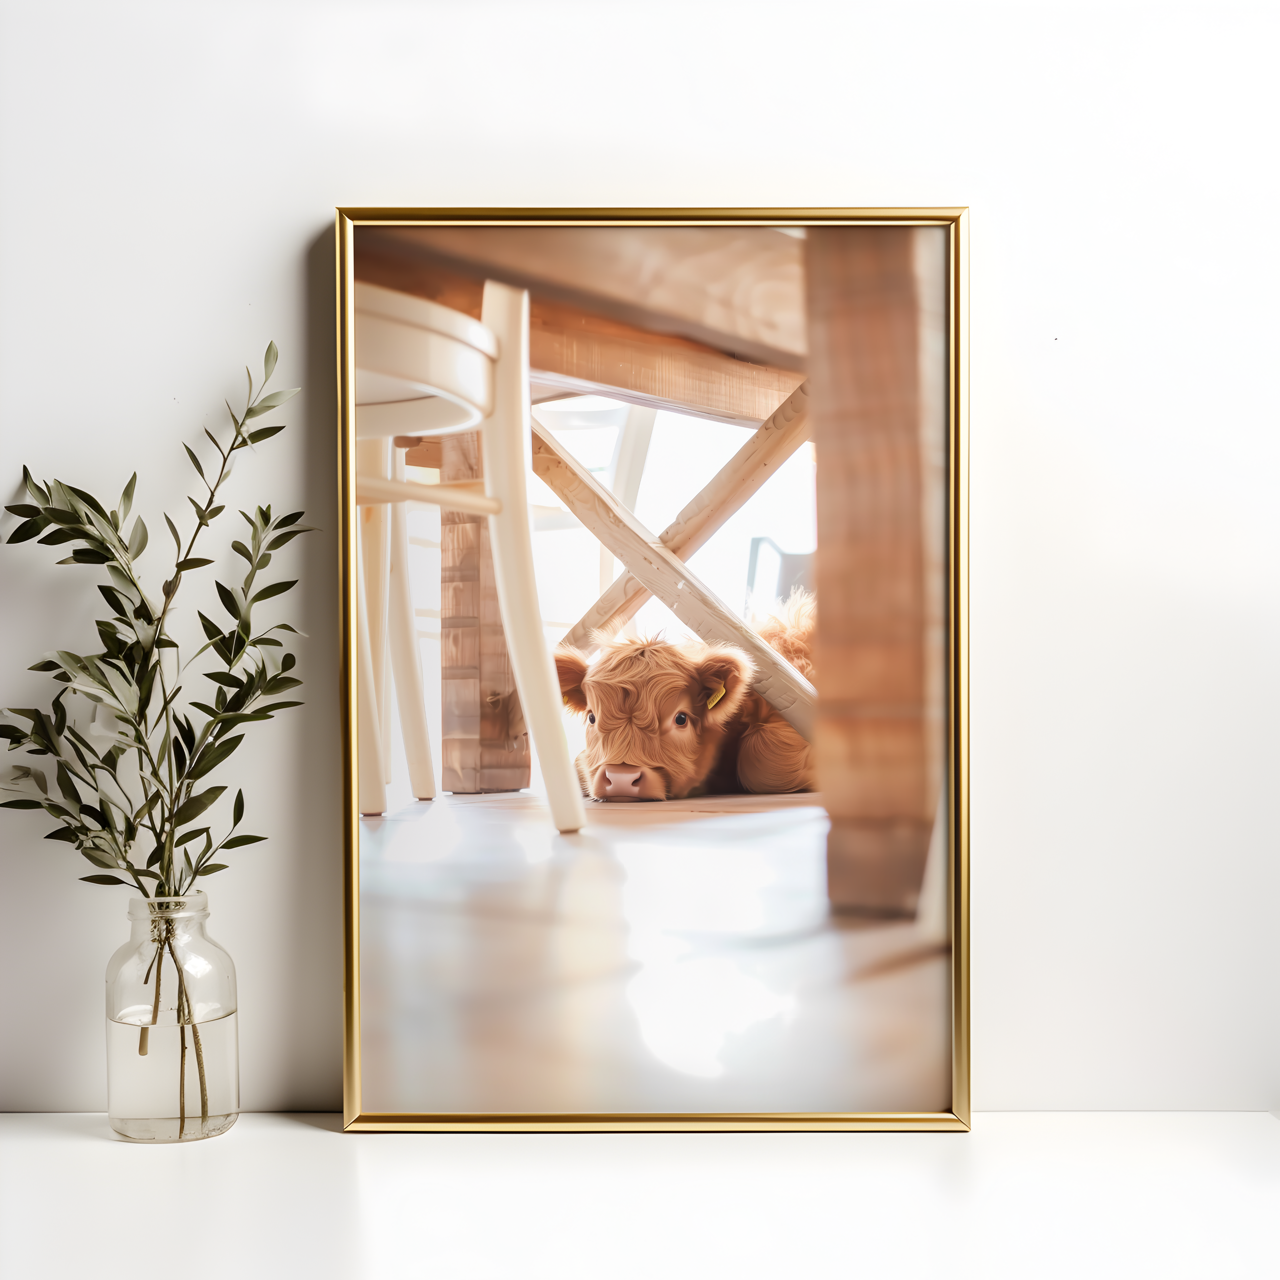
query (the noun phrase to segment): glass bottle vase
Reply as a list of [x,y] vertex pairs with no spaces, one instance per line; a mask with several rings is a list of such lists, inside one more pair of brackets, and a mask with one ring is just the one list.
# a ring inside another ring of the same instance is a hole
[[106,1009],[109,1122],[116,1132],[134,1141],[172,1142],[214,1137],[232,1127],[239,1109],[236,975],[231,957],[206,934],[207,898],[201,891],[179,897],[135,898],[128,903],[132,937],[111,956],[106,975]]

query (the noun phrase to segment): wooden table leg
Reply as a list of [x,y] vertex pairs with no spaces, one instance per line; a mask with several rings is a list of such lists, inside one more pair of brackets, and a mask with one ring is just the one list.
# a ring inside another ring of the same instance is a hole
[[835,906],[874,915],[914,914],[936,814],[945,758],[945,398],[945,232],[939,228],[811,227],[806,240],[811,391],[817,461],[818,712],[816,741],[819,782],[833,823],[828,841],[829,893]]

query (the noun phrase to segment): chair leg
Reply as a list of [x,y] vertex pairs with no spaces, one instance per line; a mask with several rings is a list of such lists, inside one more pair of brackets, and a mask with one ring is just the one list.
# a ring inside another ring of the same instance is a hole
[[357,759],[359,807],[362,816],[380,815],[386,810],[386,778],[383,761],[381,721],[378,714],[376,688],[372,658],[363,554],[357,557],[358,586],[357,653]]
[[526,480],[531,458],[531,429],[529,387],[529,305],[527,292],[488,280],[484,287],[481,321],[497,335],[501,353],[495,368],[494,409],[480,431],[486,492],[502,502],[502,513],[489,518],[497,594],[509,646],[509,654],[526,720],[536,746],[554,824],[560,832],[576,831],[586,823],[580,784],[570,756],[563,725],[560,693],[542,623],[535,578]]
[[941,790],[916,909],[916,929],[929,941],[946,942],[950,936],[948,877],[949,841],[947,791],[945,785]]
[[[367,606],[367,619],[370,643],[369,647],[377,718],[381,729],[380,753],[384,764],[389,766],[391,759],[389,701],[386,675],[388,594],[390,552],[388,507],[380,504],[361,509],[362,567]],[[390,479],[391,439],[366,439],[357,442],[357,468],[359,473]],[[384,774],[384,784],[391,778]]]
[[392,671],[412,791],[416,798],[429,801],[435,797],[434,771],[426,715],[416,624],[410,586],[406,503],[390,504],[390,568],[388,625]]

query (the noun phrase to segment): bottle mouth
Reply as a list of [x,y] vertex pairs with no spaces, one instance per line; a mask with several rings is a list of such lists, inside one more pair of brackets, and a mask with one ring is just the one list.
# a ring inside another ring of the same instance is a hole
[[194,891],[180,896],[156,897],[150,899],[134,898],[129,900],[128,915],[131,920],[140,921],[161,918],[169,919],[208,914],[207,895],[202,891]]

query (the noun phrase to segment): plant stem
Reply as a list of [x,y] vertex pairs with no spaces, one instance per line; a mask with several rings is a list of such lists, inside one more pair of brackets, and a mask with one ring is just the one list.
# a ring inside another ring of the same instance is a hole
[[185,1028],[179,1021],[180,1040],[181,1044],[180,1059],[179,1097],[180,1121],[178,1139],[183,1139],[185,1126],[185,1066],[187,1050]]
[[177,1014],[182,1033],[182,1084],[180,1088],[180,1107],[182,1106],[183,1092],[185,1085],[185,1062],[186,1048],[185,1025],[191,1025],[201,1094],[201,1111],[202,1133],[207,1125],[208,1115],[208,1096],[201,1040],[192,1013],[191,1004],[186,992],[182,968],[177,959],[170,928],[166,942],[176,968],[179,993]]
[[191,1025],[200,1088],[201,1102],[201,1130],[203,1134],[207,1128],[209,1116],[208,1095],[201,1039],[197,1023],[192,1020]]
[[[150,1026],[157,1026],[161,994],[161,964],[163,943],[157,940],[157,950],[152,962],[155,972],[156,984]],[[148,1051],[149,1027],[144,1026],[140,1032],[138,1052],[140,1056],[146,1056]],[[144,986],[150,975],[150,970],[144,981]]]
[[[170,743],[167,762],[169,779],[168,798],[172,815],[190,795],[191,784],[181,777],[176,777],[173,744],[175,729],[171,697],[168,692],[159,640],[166,636],[165,624],[182,579],[182,571],[177,568],[155,622],[155,633],[151,648],[154,655],[163,703],[163,720]],[[218,491],[227,478],[229,463],[241,439],[249,408],[256,402],[250,383],[250,398],[243,416],[238,421],[232,413],[234,430],[231,444],[225,451],[214,441],[220,456],[219,472],[213,484],[201,477],[208,491],[203,511],[209,512],[215,504]],[[168,894],[177,894],[185,890],[178,883],[174,860],[173,830],[162,814],[161,827],[165,830],[164,847],[160,865],[163,886]],[[190,558],[202,530],[208,526],[209,521],[198,517],[197,524],[190,537],[185,552],[180,553],[178,563]],[[147,729],[139,725],[139,736],[154,767]],[[128,561],[128,571],[142,599],[147,599],[133,571],[131,557]],[[194,749],[188,759],[188,769],[195,760]],[[265,380],[258,392],[259,399],[266,385]],[[202,1062],[199,1051],[197,1038],[197,1057]],[[175,678],[180,678],[181,663]]]

